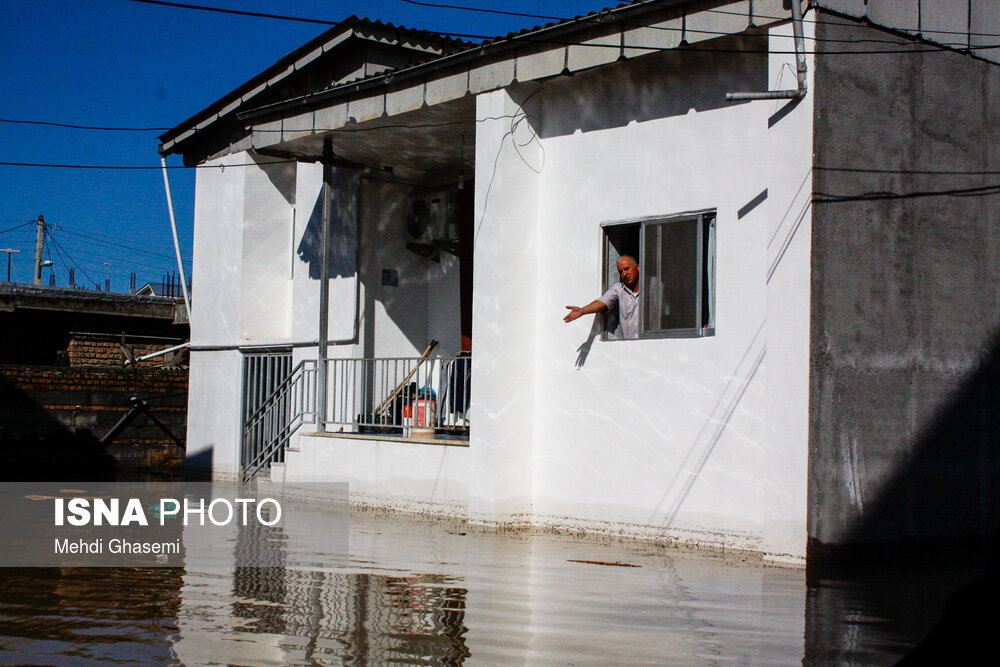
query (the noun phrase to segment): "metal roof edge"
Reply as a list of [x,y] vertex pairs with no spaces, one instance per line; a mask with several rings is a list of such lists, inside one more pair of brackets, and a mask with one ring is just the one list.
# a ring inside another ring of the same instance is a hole
[[518,47],[521,43],[539,35],[571,33],[603,23],[594,20],[603,16],[619,18],[623,15],[641,15],[657,9],[666,9],[699,2],[701,0],[639,0],[617,7],[607,8],[570,19],[520,31],[449,54],[405,68],[381,73],[360,81],[349,82],[310,94],[238,113],[236,117],[245,120],[292,108],[318,103],[349,90],[355,92],[420,75],[480,58],[509,49]]
[[[203,129],[234,109],[228,109],[234,101],[238,106],[271,85],[272,79],[279,80],[286,76],[277,76],[283,72],[287,75],[299,70],[299,66],[312,62],[317,58],[304,59],[319,49],[323,55],[353,36],[362,39],[372,39],[356,29],[392,31],[400,34],[399,45],[404,49],[419,50],[404,40],[403,36],[431,41],[450,43],[456,46],[470,45],[471,43],[425,30],[415,29],[351,15],[280,59],[264,70],[206,107],[159,136],[161,154],[170,154],[177,144],[193,136],[195,130]],[[252,90],[252,95],[246,96]]]

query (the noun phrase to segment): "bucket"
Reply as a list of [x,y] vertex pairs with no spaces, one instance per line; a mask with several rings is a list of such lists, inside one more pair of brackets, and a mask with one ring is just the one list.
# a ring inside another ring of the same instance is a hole
[[412,404],[413,412],[413,424],[415,428],[432,428],[437,426],[437,405],[435,399],[415,399]]

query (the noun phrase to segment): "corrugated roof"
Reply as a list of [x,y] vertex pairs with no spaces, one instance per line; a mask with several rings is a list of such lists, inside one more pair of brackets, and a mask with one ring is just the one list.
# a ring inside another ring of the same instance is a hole
[[305,95],[240,111],[237,115],[242,118],[276,111],[287,106],[316,102],[346,90],[359,91],[370,86],[388,82],[398,75],[407,77],[440,66],[444,67],[476,57],[487,52],[498,52],[523,42],[544,44],[555,36],[578,31],[593,26],[616,24],[631,15],[639,16],[650,11],[678,8],[690,4],[698,4],[699,0],[631,0],[602,8],[591,13],[554,21],[478,42],[472,42],[428,31],[403,28],[389,23],[352,16],[314,40],[290,54],[260,75],[207,109],[161,136],[167,152],[172,152],[177,145],[193,135],[198,119],[202,119],[201,130],[210,125],[204,121],[212,111],[223,108],[224,103],[231,100],[241,91],[267,80],[268,75],[279,71],[335,35],[356,27],[380,30],[394,30],[431,40],[437,40],[452,47],[402,67],[384,70],[346,82],[340,82],[328,88],[311,92]]
[[236,100],[236,107],[240,106],[239,101],[242,97],[283,72],[302,58],[339,36],[355,29],[368,29],[394,32],[403,37],[414,38],[440,46],[440,53],[428,53],[428,58],[419,62],[430,60],[476,46],[476,43],[422,29],[417,29],[352,15],[280,59],[262,72],[163,134],[158,138],[164,143],[178,136],[187,130],[201,124],[208,118],[224,109]]

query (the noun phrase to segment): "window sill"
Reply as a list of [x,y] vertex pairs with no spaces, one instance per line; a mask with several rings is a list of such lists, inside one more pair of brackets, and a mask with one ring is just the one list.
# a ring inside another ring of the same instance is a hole
[[451,433],[437,434],[425,437],[406,437],[389,434],[365,434],[341,432],[312,432],[302,434],[311,437],[318,437],[375,441],[384,441],[428,445],[435,445],[469,447],[469,436],[457,436]]

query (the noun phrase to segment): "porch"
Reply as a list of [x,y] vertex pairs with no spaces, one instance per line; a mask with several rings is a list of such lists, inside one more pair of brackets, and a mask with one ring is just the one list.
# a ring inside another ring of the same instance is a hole
[[288,451],[296,451],[292,437],[304,426],[315,427],[306,435],[387,442],[469,446],[472,356],[466,352],[451,356],[429,356],[438,343],[434,340],[420,357],[347,358],[305,359],[292,367],[292,351],[274,351],[244,355],[243,384],[243,423],[241,439],[240,474],[244,482],[285,462]]

